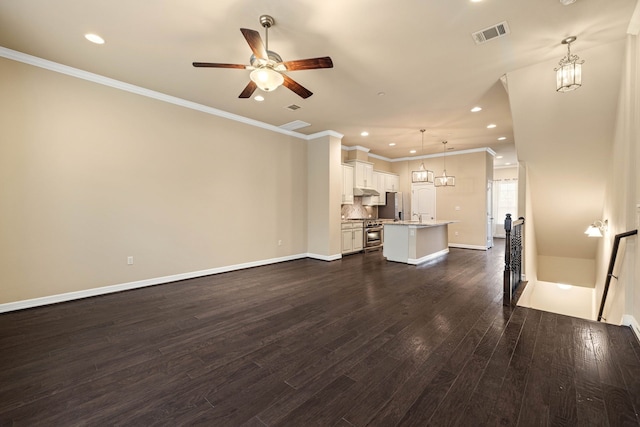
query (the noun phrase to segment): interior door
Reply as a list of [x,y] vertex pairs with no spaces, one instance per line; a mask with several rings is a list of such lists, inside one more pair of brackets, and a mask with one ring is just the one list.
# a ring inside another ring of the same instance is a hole
[[431,221],[436,219],[436,191],[433,184],[422,183],[418,184],[412,184],[411,211],[411,218],[405,218],[408,220],[418,220],[418,215],[421,215],[422,221]]
[[492,248],[494,244],[493,237],[494,229],[493,206],[493,181],[488,180],[487,187],[487,200],[486,204],[487,210],[487,233],[486,231],[487,244],[486,242],[487,249]]

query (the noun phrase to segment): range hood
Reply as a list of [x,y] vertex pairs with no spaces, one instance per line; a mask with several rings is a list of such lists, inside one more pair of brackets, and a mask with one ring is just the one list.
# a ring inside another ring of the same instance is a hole
[[379,196],[380,194],[379,192],[374,189],[370,189],[354,187],[353,192],[354,196]]

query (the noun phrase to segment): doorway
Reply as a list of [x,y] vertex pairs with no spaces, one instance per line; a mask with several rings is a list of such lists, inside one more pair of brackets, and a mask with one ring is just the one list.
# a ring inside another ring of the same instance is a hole
[[436,191],[434,185],[429,183],[413,183],[411,187],[411,217],[406,219],[411,220],[418,219],[417,215],[420,215],[423,221],[432,221],[436,219]]

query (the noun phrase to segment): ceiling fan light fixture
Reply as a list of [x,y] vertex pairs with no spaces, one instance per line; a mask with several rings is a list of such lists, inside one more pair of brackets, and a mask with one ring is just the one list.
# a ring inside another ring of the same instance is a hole
[[266,92],[272,91],[278,88],[284,82],[284,78],[281,73],[278,72],[269,67],[264,67],[262,68],[258,68],[254,70],[250,73],[250,79],[256,84],[258,88]]

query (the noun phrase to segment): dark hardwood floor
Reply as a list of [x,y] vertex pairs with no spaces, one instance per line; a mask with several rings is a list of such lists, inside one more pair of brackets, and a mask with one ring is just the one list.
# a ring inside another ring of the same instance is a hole
[[513,309],[501,305],[503,256],[500,247],[487,251],[452,249],[449,255],[417,267],[385,262],[380,252],[353,255],[334,262],[305,259],[0,315],[0,426],[150,425],[267,426],[374,426],[517,425],[610,426],[639,425],[640,395],[640,346],[630,329],[518,307]]

